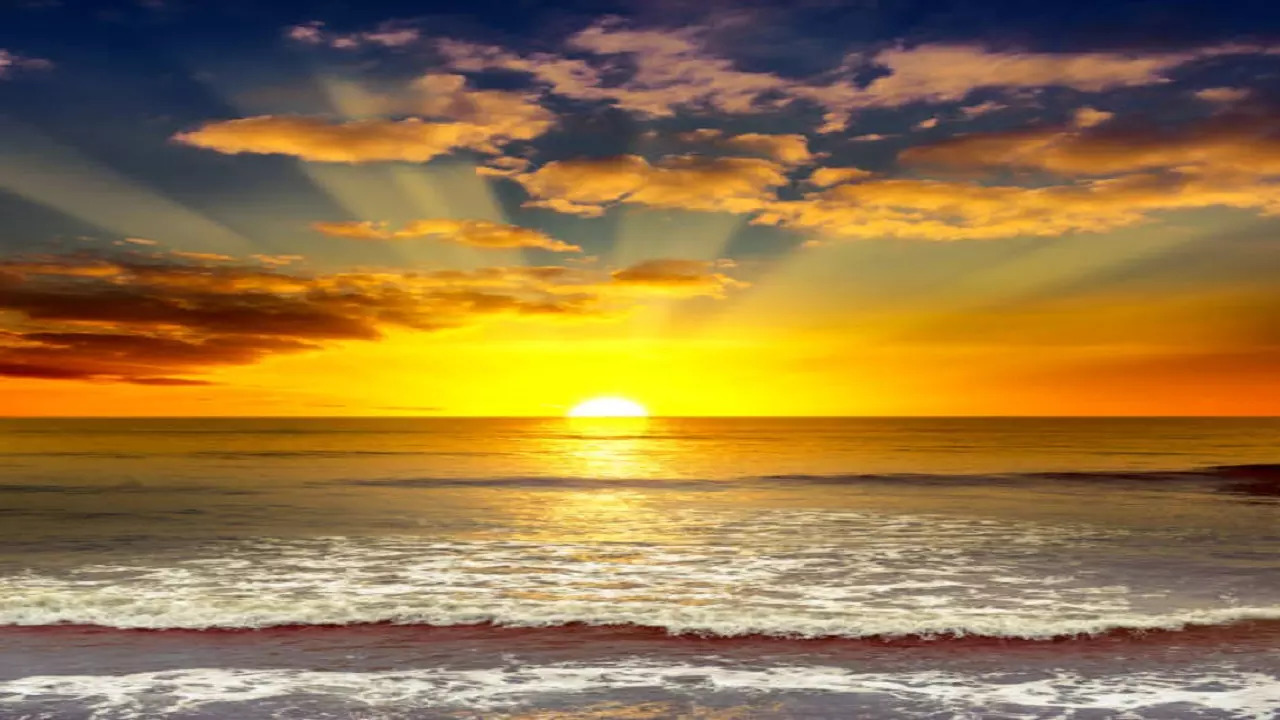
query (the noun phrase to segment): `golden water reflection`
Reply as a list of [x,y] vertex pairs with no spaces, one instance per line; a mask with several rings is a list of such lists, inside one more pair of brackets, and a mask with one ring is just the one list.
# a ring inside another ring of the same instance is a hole
[[566,418],[566,446],[561,449],[560,461],[566,466],[564,476],[599,479],[608,478],[658,478],[666,476],[662,455],[656,452],[654,435],[655,423],[647,417],[631,418]]
[[[555,442],[548,445],[542,465],[558,477],[580,479],[589,484],[581,489],[562,489],[530,499],[539,508],[537,528],[550,536],[543,539],[576,542],[667,542],[681,533],[664,506],[661,495],[636,482],[657,482],[671,476],[666,455],[661,449],[662,421],[638,417],[634,418],[566,418]],[[618,487],[610,487],[608,480],[617,480]]]

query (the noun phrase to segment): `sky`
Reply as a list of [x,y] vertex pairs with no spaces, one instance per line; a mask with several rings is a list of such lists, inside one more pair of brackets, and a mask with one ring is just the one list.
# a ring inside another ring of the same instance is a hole
[[0,415],[266,415],[555,416],[596,395],[629,397],[659,415],[1280,415],[1280,2],[1053,2],[888,0],[757,2],[294,2],[163,0],[0,0]]

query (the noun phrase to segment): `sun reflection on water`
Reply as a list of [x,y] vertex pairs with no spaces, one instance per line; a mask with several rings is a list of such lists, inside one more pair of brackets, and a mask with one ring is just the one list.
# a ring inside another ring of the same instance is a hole
[[650,478],[662,476],[663,466],[661,460],[652,451],[653,440],[650,436],[650,419],[642,417],[619,417],[615,418],[570,418],[566,420],[568,438],[562,459],[570,476],[596,479],[607,478]]
[[654,438],[656,421],[643,417],[612,417],[608,418],[566,418],[555,442],[546,447],[545,466],[559,476],[572,479],[599,480],[619,480],[619,486],[556,492],[542,499],[542,522],[562,540],[597,542],[640,542],[669,540],[672,528],[655,506],[655,498],[643,489],[625,485],[624,480],[663,479],[668,470]]

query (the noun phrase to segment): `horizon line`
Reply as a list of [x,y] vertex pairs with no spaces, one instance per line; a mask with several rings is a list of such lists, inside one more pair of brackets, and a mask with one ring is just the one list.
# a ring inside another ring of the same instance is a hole
[[1280,414],[1262,415],[1245,414],[1231,415],[1168,415],[1124,414],[1096,415],[1006,415],[999,414],[937,415],[656,415],[640,417],[594,417],[572,418],[565,415],[445,415],[441,414],[333,415],[316,414],[312,415],[8,415],[0,414],[0,420],[270,420],[410,419],[467,420],[570,420],[581,421],[604,420],[734,420],[738,419],[885,420],[1042,419],[1079,419],[1083,420],[1122,419],[1219,419],[1280,420]]

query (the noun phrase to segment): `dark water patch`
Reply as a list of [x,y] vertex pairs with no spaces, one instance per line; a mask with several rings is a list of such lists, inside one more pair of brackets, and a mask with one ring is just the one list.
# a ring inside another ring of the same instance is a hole
[[356,478],[325,481],[317,484],[431,489],[491,487],[589,489],[629,488],[671,490],[722,490],[754,484],[777,486],[811,486],[888,485],[902,487],[958,487],[975,486],[1008,488],[1080,485],[1125,486],[1147,490],[1213,490],[1229,493],[1262,496],[1280,496],[1280,465],[1240,465],[1161,471],[1081,471],[966,474],[899,473],[780,474],[721,479],[661,478],[614,478],[547,476],[519,476],[476,478],[458,477]]
[[29,483],[0,483],[0,496],[7,493],[18,495],[28,494],[39,495],[47,494],[68,495],[166,494],[178,493],[192,495],[233,496],[264,494],[261,490],[203,485],[152,484],[136,483],[117,483],[97,485],[89,484],[45,483]]
[[145,459],[158,456],[160,453],[133,453],[110,451],[52,450],[54,451],[28,452],[3,452],[0,456],[12,458],[33,458],[56,457],[99,459]]
[[860,473],[823,475],[789,474],[762,476],[759,480],[812,485],[850,485],[862,483],[884,483],[901,485],[950,486],[973,485],[1011,487],[1022,485],[1051,483],[1064,484],[1133,485],[1148,488],[1172,488],[1183,489],[1197,485],[1224,492],[1253,495],[1280,496],[1280,464],[1254,464],[1202,467],[1182,470],[1136,471],[1078,471],[969,474]]
[[1213,469],[1230,482],[1221,488],[1223,491],[1257,496],[1280,497],[1280,464],[1250,464],[1248,465],[1222,466]]

